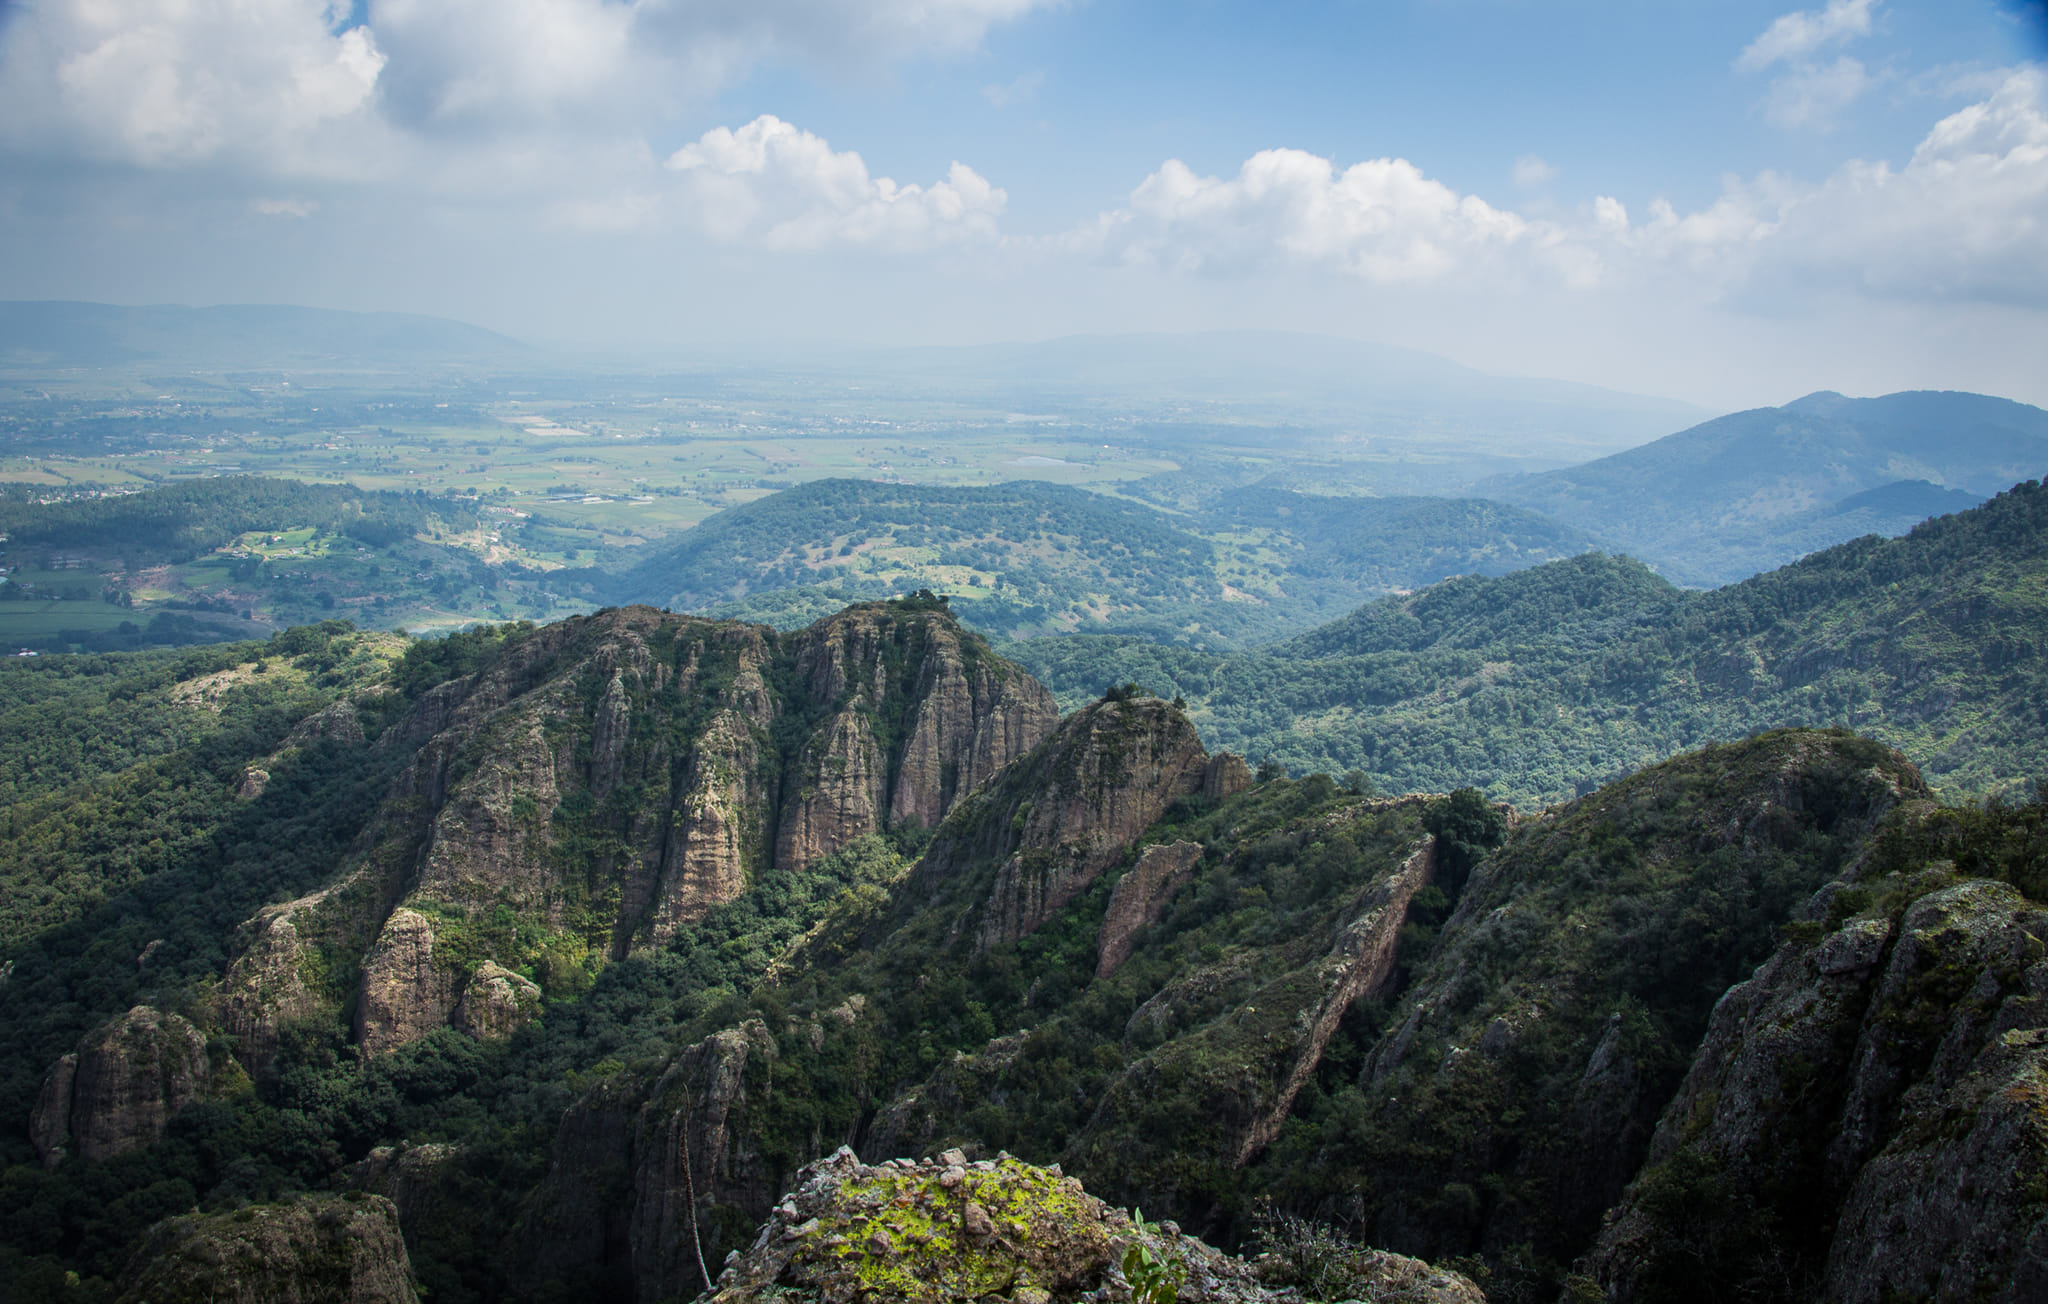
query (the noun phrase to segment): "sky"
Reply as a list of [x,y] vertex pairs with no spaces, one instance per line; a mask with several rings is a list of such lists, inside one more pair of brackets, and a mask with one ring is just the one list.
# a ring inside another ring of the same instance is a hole
[[2048,6],[2041,0],[1823,0],[1808,9],[1742,0],[869,0],[0,0],[0,298],[147,303],[286,303],[457,316],[533,342],[642,352],[1001,342],[1080,334],[1244,328],[1316,331],[1434,351],[1492,372],[1566,378],[1723,407],[1782,402],[1807,392],[1957,387],[2048,404]]

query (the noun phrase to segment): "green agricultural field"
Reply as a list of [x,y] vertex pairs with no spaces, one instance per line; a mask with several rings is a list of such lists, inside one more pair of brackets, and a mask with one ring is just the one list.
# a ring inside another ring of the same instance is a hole
[[36,601],[32,602],[0,602],[0,651],[10,651],[17,645],[46,639],[64,630],[85,630],[100,632],[117,629],[124,621],[134,623],[134,612],[97,601]]

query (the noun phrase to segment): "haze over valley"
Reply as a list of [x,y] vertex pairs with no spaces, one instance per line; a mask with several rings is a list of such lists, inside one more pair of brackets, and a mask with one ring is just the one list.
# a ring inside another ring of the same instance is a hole
[[0,1304],[1814,1304],[2029,1304],[2048,1299],[2048,305],[2048,16],[2034,0],[1743,0],[1717,5],[936,0],[915,4],[51,0],[0,15]]

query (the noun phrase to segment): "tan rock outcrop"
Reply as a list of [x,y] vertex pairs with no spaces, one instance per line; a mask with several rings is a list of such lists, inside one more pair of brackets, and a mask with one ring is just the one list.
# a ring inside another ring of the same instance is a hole
[[464,988],[450,1016],[450,1025],[480,1040],[494,1040],[509,1036],[538,1015],[542,991],[534,982],[490,960],[478,967]]
[[1347,1009],[1360,998],[1381,990],[1393,974],[1400,934],[1415,894],[1430,883],[1436,869],[1436,839],[1430,836],[1396,868],[1369,885],[1361,895],[1353,918],[1341,931],[1314,975],[1316,1002],[1298,1018],[1293,1061],[1269,1105],[1252,1120],[1237,1151],[1234,1165],[1241,1168],[1278,1136],[1298,1094],[1314,1072]]
[[434,930],[430,919],[416,911],[403,907],[391,913],[363,965],[355,1036],[367,1054],[377,1054],[414,1040],[445,1023],[453,1004],[449,974],[433,960]]
[[881,829],[887,804],[888,772],[871,724],[872,712],[849,706],[835,715],[809,743],[799,761],[800,786],[787,797],[776,850],[777,864],[812,864],[858,838]]
[[381,1196],[352,1193],[348,1196],[307,1196],[287,1204],[249,1206],[233,1212],[175,1217],[155,1226],[124,1275],[126,1284],[118,1304],[163,1304],[167,1301],[205,1300],[212,1304],[419,1304],[411,1267],[393,1203]]
[[913,704],[909,729],[892,787],[891,818],[936,827],[963,797],[1047,737],[1058,723],[1058,709],[1049,691],[1029,676],[1010,668],[1001,675],[985,654],[970,662],[963,656],[962,635],[955,625],[929,622],[926,654],[908,700]]
[[[934,828],[971,790],[1048,736],[1057,722],[1057,709],[1048,691],[1033,679],[989,656],[949,620],[930,614],[908,620],[882,604],[851,608],[795,636],[798,675],[811,699],[835,710],[805,744],[785,789],[776,863],[810,864],[868,833],[908,822]],[[895,741],[890,755],[876,732],[879,725]]]
[[139,1005],[81,1039],[74,1054],[63,1057],[46,1075],[29,1131],[46,1166],[55,1166],[71,1153],[91,1162],[149,1146],[159,1138],[169,1117],[206,1092],[212,1071],[202,1034],[185,1018]]
[[385,1197],[395,1206],[408,1249],[417,1244],[421,1226],[466,1216],[456,1187],[452,1189],[447,1179],[458,1173],[464,1150],[447,1142],[374,1147],[364,1159],[344,1170],[347,1188]]
[[1097,977],[1109,977],[1130,955],[1135,933],[1158,920],[1176,892],[1188,881],[1204,850],[1199,844],[1185,841],[1145,847],[1132,869],[1116,882],[1098,936]]
[[[290,990],[294,946],[314,946],[336,988],[359,981],[358,1027],[371,1054],[402,1044],[448,1021],[476,960],[533,972],[541,952],[606,960],[670,942],[775,864],[801,868],[893,823],[938,820],[978,783],[1040,740],[1056,720],[1050,694],[940,612],[875,602],[791,633],[628,606],[519,634],[479,673],[425,691],[407,717],[381,732],[376,747],[412,750],[338,878],[309,907],[253,922],[224,999],[224,1019],[262,1061],[280,1020],[338,1001],[338,992]],[[436,969],[427,919],[483,921],[508,908],[520,919],[521,950],[464,956],[462,971]],[[308,719],[294,737],[357,737],[361,723],[351,706]]]
[[1202,791],[1204,796],[1212,800],[1223,800],[1248,790],[1255,784],[1254,775],[1244,760],[1233,753],[1224,752],[1212,755],[1205,773]]
[[[999,869],[977,932],[983,949],[1024,938],[1110,867],[1175,800],[1200,792],[1209,758],[1185,713],[1158,698],[1099,702],[1068,718],[1017,780],[1017,802],[1012,819],[1014,849]],[[920,873],[943,872],[946,858],[935,850]]]
[[279,1031],[286,1023],[314,1015],[320,1007],[320,997],[306,979],[306,967],[311,957],[296,921],[320,903],[324,894],[315,893],[286,904],[268,907],[243,926],[242,948],[224,976],[215,997],[215,1015],[223,1029],[236,1039],[236,1055],[250,1072],[260,1074],[275,1058]]

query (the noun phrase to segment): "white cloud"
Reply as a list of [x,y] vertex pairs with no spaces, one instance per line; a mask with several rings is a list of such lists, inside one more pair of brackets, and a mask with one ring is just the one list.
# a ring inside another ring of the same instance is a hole
[[1862,95],[1874,83],[1863,64],[1854,58],[1843,56],[1828,65],[1802,65],[1791,73],[1773,81],[1764,104],[1765,118],[1774,125],[1786,128],[1815,128],[1824,130],[1832,126],[1838,114]]
[[852,151],[833,151],[824,139],[766,114],[738,129],[716,128],[668,158],[666,166],[682,175],[687,195],[685,207],[691,221],[715,240],[786,250],[814,250],[838,245],[912,251],[950,243],[994,240],[1007,196],[967,166],[954,161],[945,180],[927,186],[899,185],[887,177],[871,177],[862,156]]
[[1829,131],[1842,111],[1862,96],[1876,82],[1861,62],[1844,54],[1827,63],[1816,57],[1824,48],[1871,34],[1874,0],[1831,0],[1824,10],[1795,12],[1781,16],[1735,60],[1736,69],[1752,73],[1783,63],[1787,70],[1773,80],[1761,106],[1767,121],[1782,128]]
[[1905,165],[1895,170],[1885,162],[1849,164],[1818,189],[1787,207],[1771,267],[1869,293],[1910,298],[1965,299],[2026,304],[2038,308],[2048,301],[2048,79],[2038,67],[2012,72],[1994,94],[1939,121]]
[[2048,79],[2039,68],[2008,70],[1994,94],[1937,122],[1905,164],[1853,161],[1819,183],[1769,173],[1726,181],[1716,201],[1687,213],[1656,199],[1639,222],[1615,196],[1597,196],[1577,220],[1539,220],[1460,194],[1403,159],[1378,159],[1339,171],[1331,161],[1296,150],[1267,150],[1250,158],[1233,178],[1202,177],[1171,159],[1134,190],[1127,205],[1066,236],[1064,244],[1120,262],[1223,275],[1291,268],[1334,270],[1367,284],[1457,286],[1505,295],[1532,288],[1656,292],[1705,302],[1792,303],[1819,287],[1886,299],[2048,304]]
[[1517,187],[1531,189],[1543,186],[1557,177],[1558,169],[1537,155],[1530,154],[1519,157],[1515,162],[1510,177]]
[[152,167],[176,166],[226,157],[260,161],[273,170],[289,173],[331,169],[332,157],[318,147],[338,125],[363,125],[370,118],[373,92],[387,57],[368,28],[334,31],[335,15],[317,0],[185,0],[177,5],[140,0],[25,6],[0,32],[0,137],[18,145],[50,147]]
[[319,207],[316,202],[296,199],[265,199],[254,200],[253,209],[261,215],[302,219],[310,217]]
[[352,27],[348,0],[54,0],[16,8],[0,29],[0,142],[163,168],[228,161],[265,173],[435,170],[453,157],[489,154],[478,138],[523,143],[545,133],[632,135],[685,102],[700,100],[764,58],[793,58],[862,77],[910,55],[971,49],[991,27],[1054,0],[484,0],[369,0],[364,23]]
[[1006,108],[1032,101],[1046,78],[1042,71],[1034,71],[1020,75],[1008,83],[984,85],[982,95],[996,108]]
[[1119,261],[1197,270],[1233,272],[1280,264],[1323,266],[1374,282],[1427,282],[1468,268],[1509,247],[1544,243],[1545,228],[1434,181],[1405,159],[1385,158],[1360,162],[1338,173],[1332,161],[1300,150],[1272,148],[1250,157],[1234,178],[1200,177],[1179,160],[1169,160],[1132,192],[1130,203],[1068,240]]
[[1825,47],[1870,34],[1874,0],[1830,0],[1823,10],[1788,13],[1778,18],[1742,52],[1736,62],[1737,68],[1746,71],[1758,71],[1779,62],[1804,60]]

